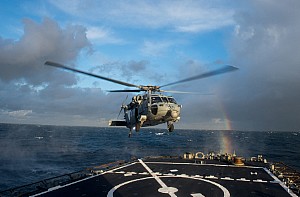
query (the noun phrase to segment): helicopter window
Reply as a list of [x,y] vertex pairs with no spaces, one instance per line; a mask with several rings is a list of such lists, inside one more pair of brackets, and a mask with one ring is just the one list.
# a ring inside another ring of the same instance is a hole
[[167,103],[168,101],[169,100],[165,97],[161,97],[161,98],[163,101],[163,102]]
[[175,103],[176,104],[177,103],[175,99],[171,97],[168,97],[169,102],[171,103]]
[[151,97],[151,102],[153,103],[162,102],[160,97]]

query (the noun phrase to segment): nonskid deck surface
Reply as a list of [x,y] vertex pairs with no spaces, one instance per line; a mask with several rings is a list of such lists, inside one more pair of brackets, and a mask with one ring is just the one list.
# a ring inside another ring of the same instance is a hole
[[188,160],[180,159],[173,160],[169,159],[167,160],[156,158],[140,160],[105,172],[67,185],[54,188],[35,196],[128,196],[195,196],[193,197],[213,196],[278,196],[282,197],[287,196],[297,196],[292,193],[274,176],[265,167],[238,166],[229,166],[217,161],[213,163],[198,164],[189,162]]

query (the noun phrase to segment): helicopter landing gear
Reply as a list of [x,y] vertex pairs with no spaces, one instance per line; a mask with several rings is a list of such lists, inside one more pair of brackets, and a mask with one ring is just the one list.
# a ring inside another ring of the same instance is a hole
[[137,122],[135,126],[136,133],[137,131],[138,133],[141,127],[141,123],[139,122]]
[[130,130],[128,136],[130,138],[132,134],[132,128],[130,126]]
[[174,130],[174,124],[172,122],[168,122],[167,125],[168,130],[169,132],[173,132]]

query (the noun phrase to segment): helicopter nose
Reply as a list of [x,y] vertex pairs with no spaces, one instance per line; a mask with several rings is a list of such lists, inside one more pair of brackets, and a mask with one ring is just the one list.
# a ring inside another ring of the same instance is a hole
[[172,111],[171,112],[171,117],[173,118],[177,118],[179,115],[178,111],[174,110]]

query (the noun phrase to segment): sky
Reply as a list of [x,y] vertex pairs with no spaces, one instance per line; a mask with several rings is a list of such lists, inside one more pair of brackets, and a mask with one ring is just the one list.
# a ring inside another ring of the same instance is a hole
[[75,0],[24,0],[16,1],[2,0],[0,4],[0,84],[0,123],[94,126],[107,126],[110,119],[115,119],[127,95],[130,101],[132,94],[122,93],[108,93],[107,90],[126,89],[124,86],[55,68],[44,66],[44,62],[48,60],[61,63],[75,68],[111,78],[139,85],[162,85],[216,69],[226,65],[238,66],[238,71],[169,87],[165,90],[190,91],[201,93],[193,95],[173,94],[178,103],[182,105],[181,118],[174,128],[193,129],[300,131],[300,19],[300,0],[253,0],[249,1],[213,0],[163,0],[159,1],[133,0],[100,1],[90,0],[83,1]]

